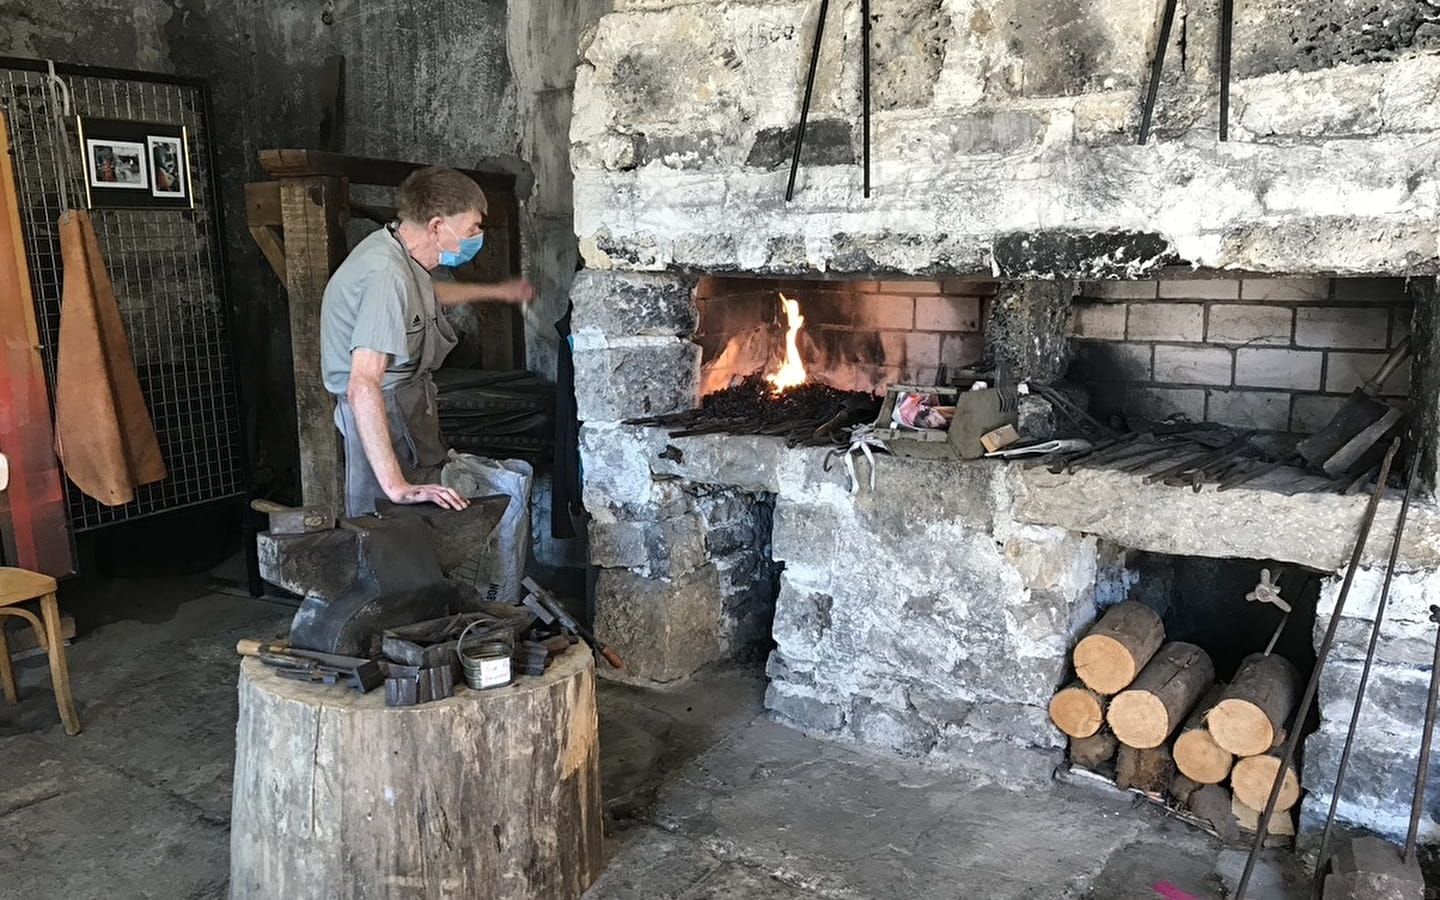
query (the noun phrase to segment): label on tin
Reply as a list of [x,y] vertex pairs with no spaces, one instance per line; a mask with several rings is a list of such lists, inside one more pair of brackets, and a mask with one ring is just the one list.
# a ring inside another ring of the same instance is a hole
[[511,679],[511,658],[507,656],[496,659],[481,660],[479,666],[480,684],[482,688],[492,687],[507,684]]

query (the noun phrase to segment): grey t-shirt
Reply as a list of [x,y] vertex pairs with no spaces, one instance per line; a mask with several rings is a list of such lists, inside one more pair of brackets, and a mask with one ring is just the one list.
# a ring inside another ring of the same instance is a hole
[[393,359],[382,380],[382,389],[389,389],[413,377],[421,359],[427,318],[438,314],[430,274],[415,261],[389,228],[381,228],[360,241],[332,276],[324,292],[321,315],[322,368],[325,387],[332,393],[342,395],[348,391],[352,351],[362,348],[390,355]]

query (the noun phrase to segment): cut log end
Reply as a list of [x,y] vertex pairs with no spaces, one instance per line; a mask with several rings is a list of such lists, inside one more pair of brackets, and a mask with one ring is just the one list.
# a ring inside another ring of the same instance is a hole
[[1176,740],[1173,751],[1177,767],[1182,773],[1199,784],[1218,784],[1228,777],[1233,766],[1234,758],[1230,752],[1219,746],[1204,728],[1183,732]]
[[1184,720],[1213,683],[1214,669],[1208,654],[1198,646],[1182,642],[1173,642],[1166,645],[1154,656],[1129,689],[1115,696],[1110,703],[1106,719],[1121,742],[1140,749],[1151,749],[1163,744]]
[[1216,705],[1206,717],[1206,724],[1219,745],[1237,756],[1252,756],[1266,753],[1279,744],[1284,725],[1297,699],[1300,683],[1299,673],[1291,663],[1278,655],[1252,654],[1243,661],[1234,679]]
[[[1231,774],[1232,790],[1236,798],[1253,809],[1263,810],[1267,802],[1280,766],[1280,759],[1272,754],[1241,759],[1235,764]],[[1285,778],[1275,808],[1277,812],[1288,810],[1299,801],[1301,790],[1299,779],[1292,767],[1286,769]]]
[[1164,637],[1163,622],[1157,613],[1140,603],[1126,601],[1111,607],[1076,646],[1073,657],[1077,674],[1087,687],[1103,695],[1112,695],[1128,687],[1163,643]]
[[1126,691],[1112,699],[1107,717],[1111,727],[1123,744],[1138,749],[1153,749],[1164,743],[1170,732],[1169,715],[1163,702],[1153,694],[1139,691]]
[[1276,729],[1264,711],[1250,701],[1234,697],[1220,701],[1206,717],[1207,727],[1217,745],[1237,756],[1247,757],[1266,753],[1275,746]]
[[1107,635],[1089,635],[1081,640],[1074,650],[1073,659],[1077,675],[1086,686],[1100,694],[1109,695],[1117,693],[1129,685],[1138,673],[1136,661],[1121,642]]
[[1091,690],[1077,683],[1064,688],[1053,697],[1049,707],[1050,716],[1055,725],[1067,735],[1073,738],[1087,738],[1097,733],[1105,720],[1105,700]]

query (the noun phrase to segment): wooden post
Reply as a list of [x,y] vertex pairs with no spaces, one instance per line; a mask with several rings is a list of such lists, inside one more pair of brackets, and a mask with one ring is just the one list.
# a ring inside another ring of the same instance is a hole
[[301,485],[304,506],[324,508],[343,516],[343,463],[339,434],[333,422],[334,401],[322,382],[321,367],[320,310],[326,283],[343,258],[346,250],[341,227],[342,210],[346,207],[347,183],[340,177],[314,176],[280,179],[281,214],[283,222],[285,280],[289,303],[289,318],[299,440]]

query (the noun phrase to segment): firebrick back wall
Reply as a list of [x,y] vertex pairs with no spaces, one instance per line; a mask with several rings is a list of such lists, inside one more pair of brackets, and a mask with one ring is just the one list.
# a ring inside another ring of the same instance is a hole
[[[1179,412],[1196,421],[1213,421],[1245,428],[1312,433],[1329,420],[1352,390],[1374,374],[1391,349],[1408,335],[1413,306],[1400,279],[1189,278],[1130,282],[1082,283],[1074,308],[1071,377],[1094,385],[1096,412],[1156,418]],[[1386,383],[1385,394],[1404,396],[1408,389],[1408,364]]]

